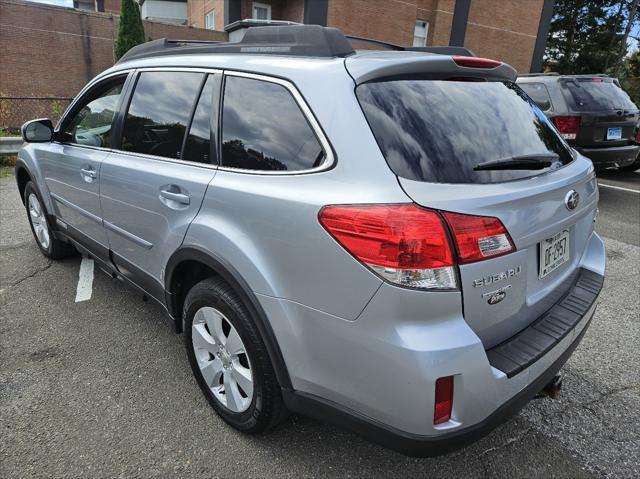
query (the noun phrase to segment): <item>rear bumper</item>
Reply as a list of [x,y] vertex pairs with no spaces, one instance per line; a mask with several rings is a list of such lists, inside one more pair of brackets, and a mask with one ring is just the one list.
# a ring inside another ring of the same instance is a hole
[[599,168],[608,167],[624,167],[634,162],[640,151],[640,145],[627,145],[629,146],[602,148],[590,148],[574,147],[578,152],[589,158],[593,162],[595,167]]
[[[257,295],[272,325],[291,377],[293,390],[283,391],[285,402],[291,410],[345,427],[387,447],[414,456],[438,455],[473,442],[516,413],[552,379],[578,345],[594,313],[605,267],[604,242],[593,232],[578,265],[590,280],[597,279],[596,286],[587,283],[589,296],[585,296],[580,285],[582,275],[577,275],[572,288],[556,305],[568,300],[566,307],[575,309],[569,321],[567,313],[558,315],[559,324],[545,325],[557,332],[556,336],[548,338],[523,357],[506,358],[513,362],[522,361],[516,371],[492,361],[482,342],[463,317],[460,294],[456,292],[423,292],[383,284],[356,320],[348,321],[291,301]],[[454,376],[454,393],[452,417],[449,422],[433,425],[435,381],[444,376]],[[530,327],[540,327],[550,310]],[[580,302],[579,308],[574,308],[576,300]]]
[[286,405],[292,411],[344,427],[374,442],[407,455],[418,457],[429,457],[445,454],[475,442],[515,415],[553,379],[570,357],[582,339],[595,312],[595,303],[584,317],[580,328],[577,328],[576,335],[571,337],[571,341],[558,358],[527,386],[500,406],[490,415],[483,420],[466,428],[436,436],[424,436],[409,433],[384,425],[354,411],[345,409],[339,405],[312,395],[296,391],[283,391],[283,397]]

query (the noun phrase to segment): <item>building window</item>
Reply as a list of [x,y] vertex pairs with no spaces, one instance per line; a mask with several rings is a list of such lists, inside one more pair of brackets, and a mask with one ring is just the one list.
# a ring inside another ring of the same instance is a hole
[[272,20],[271,13],[271,5],[260,3],[254,2],[252,12],[253,10],[253,19],[262,20]]
[[416,20],[414,32],[413,47],[422,47],[426,46],[427,40],[428,31],[429,23],[425,21],[420,20]]
[[211,10],[205,14],[205,29],[214,30],[215,28],[215,10],[213,9]]

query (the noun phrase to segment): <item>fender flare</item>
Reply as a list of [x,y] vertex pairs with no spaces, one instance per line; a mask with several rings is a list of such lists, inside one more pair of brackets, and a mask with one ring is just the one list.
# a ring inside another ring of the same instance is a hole
[[189,260],[197,261],[208,266],[227,282],[236,292],[254,320],[266,347],[274,368],[277,379],[282,389],[293,389],[289,374],[286,367],[283,356],[272,328],[262,307],[246,281],[242,277],[238,271],[227,261],[210,252],[196,246],[188,246],[178,249],[170,258],[165,269],[165,292],[167,309],[176,322],[180,324],[183,320],[181,311],[177,311],[176,297],[175,292],[171,290],[171,284],[176,267],[184,261]]

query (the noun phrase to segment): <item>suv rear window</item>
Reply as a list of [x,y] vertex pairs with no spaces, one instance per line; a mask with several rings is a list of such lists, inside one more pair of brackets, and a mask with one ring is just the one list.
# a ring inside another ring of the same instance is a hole
[[551,101],[549,93],[545,85],[541,83],[519,83],[518,86],[523,89],[536,104],[544,111],[551,110]]
[[621,109],[637,109],[637,107],[632,101],[626,92],[610,79],[594,78],[575,78],[561,80],[562,89],[573,111],[595,111]]
[[[357,87],[356,94],[375,137],[392,171],[400,177],[419,181],[445,183],[492,183],[520,179],[535,176],[570,162],[573,158],[567,145],[559,136],[546,117],[518,86],[511,82],[485,82],[418,80],[398,80],[384,82],[366,83]],[[474,167],[480,163],[526,155],[544,155],[558,154],[558,160],[552,167],[541,170],[503,170],[475,171]]]

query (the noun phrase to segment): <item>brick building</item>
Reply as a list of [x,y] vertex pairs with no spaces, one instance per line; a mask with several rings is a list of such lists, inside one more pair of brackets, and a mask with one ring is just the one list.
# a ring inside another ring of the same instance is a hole
[[[114,41],[116,36],[119,17],[114,14],[59,7],[18,0],[0,0],[0,118],[0,128],[14,128],[28,119],[36,117],[48,117],[57,118],[68,104],[68,99],[76,95],[89,80],[114,64]],[[146,39],[171,38],[226,41],[228,36],[224,31],[213,31],[157,22],[144,21]],[[109,2],[120,3],[115,0],[103,0],[103,5],[107,6]]]
[[255,19],[282,20],[318,24],[336,27],[348,34],[404,45],[453,45],[469,47],[478,55],[502,60],[511,64],[520,72],[539,70],[553,7],[553,0],[263,0],[256,2],[249,0],[188,0],[188,24],[197,27],[221,30],[238,20],[251,18]]

